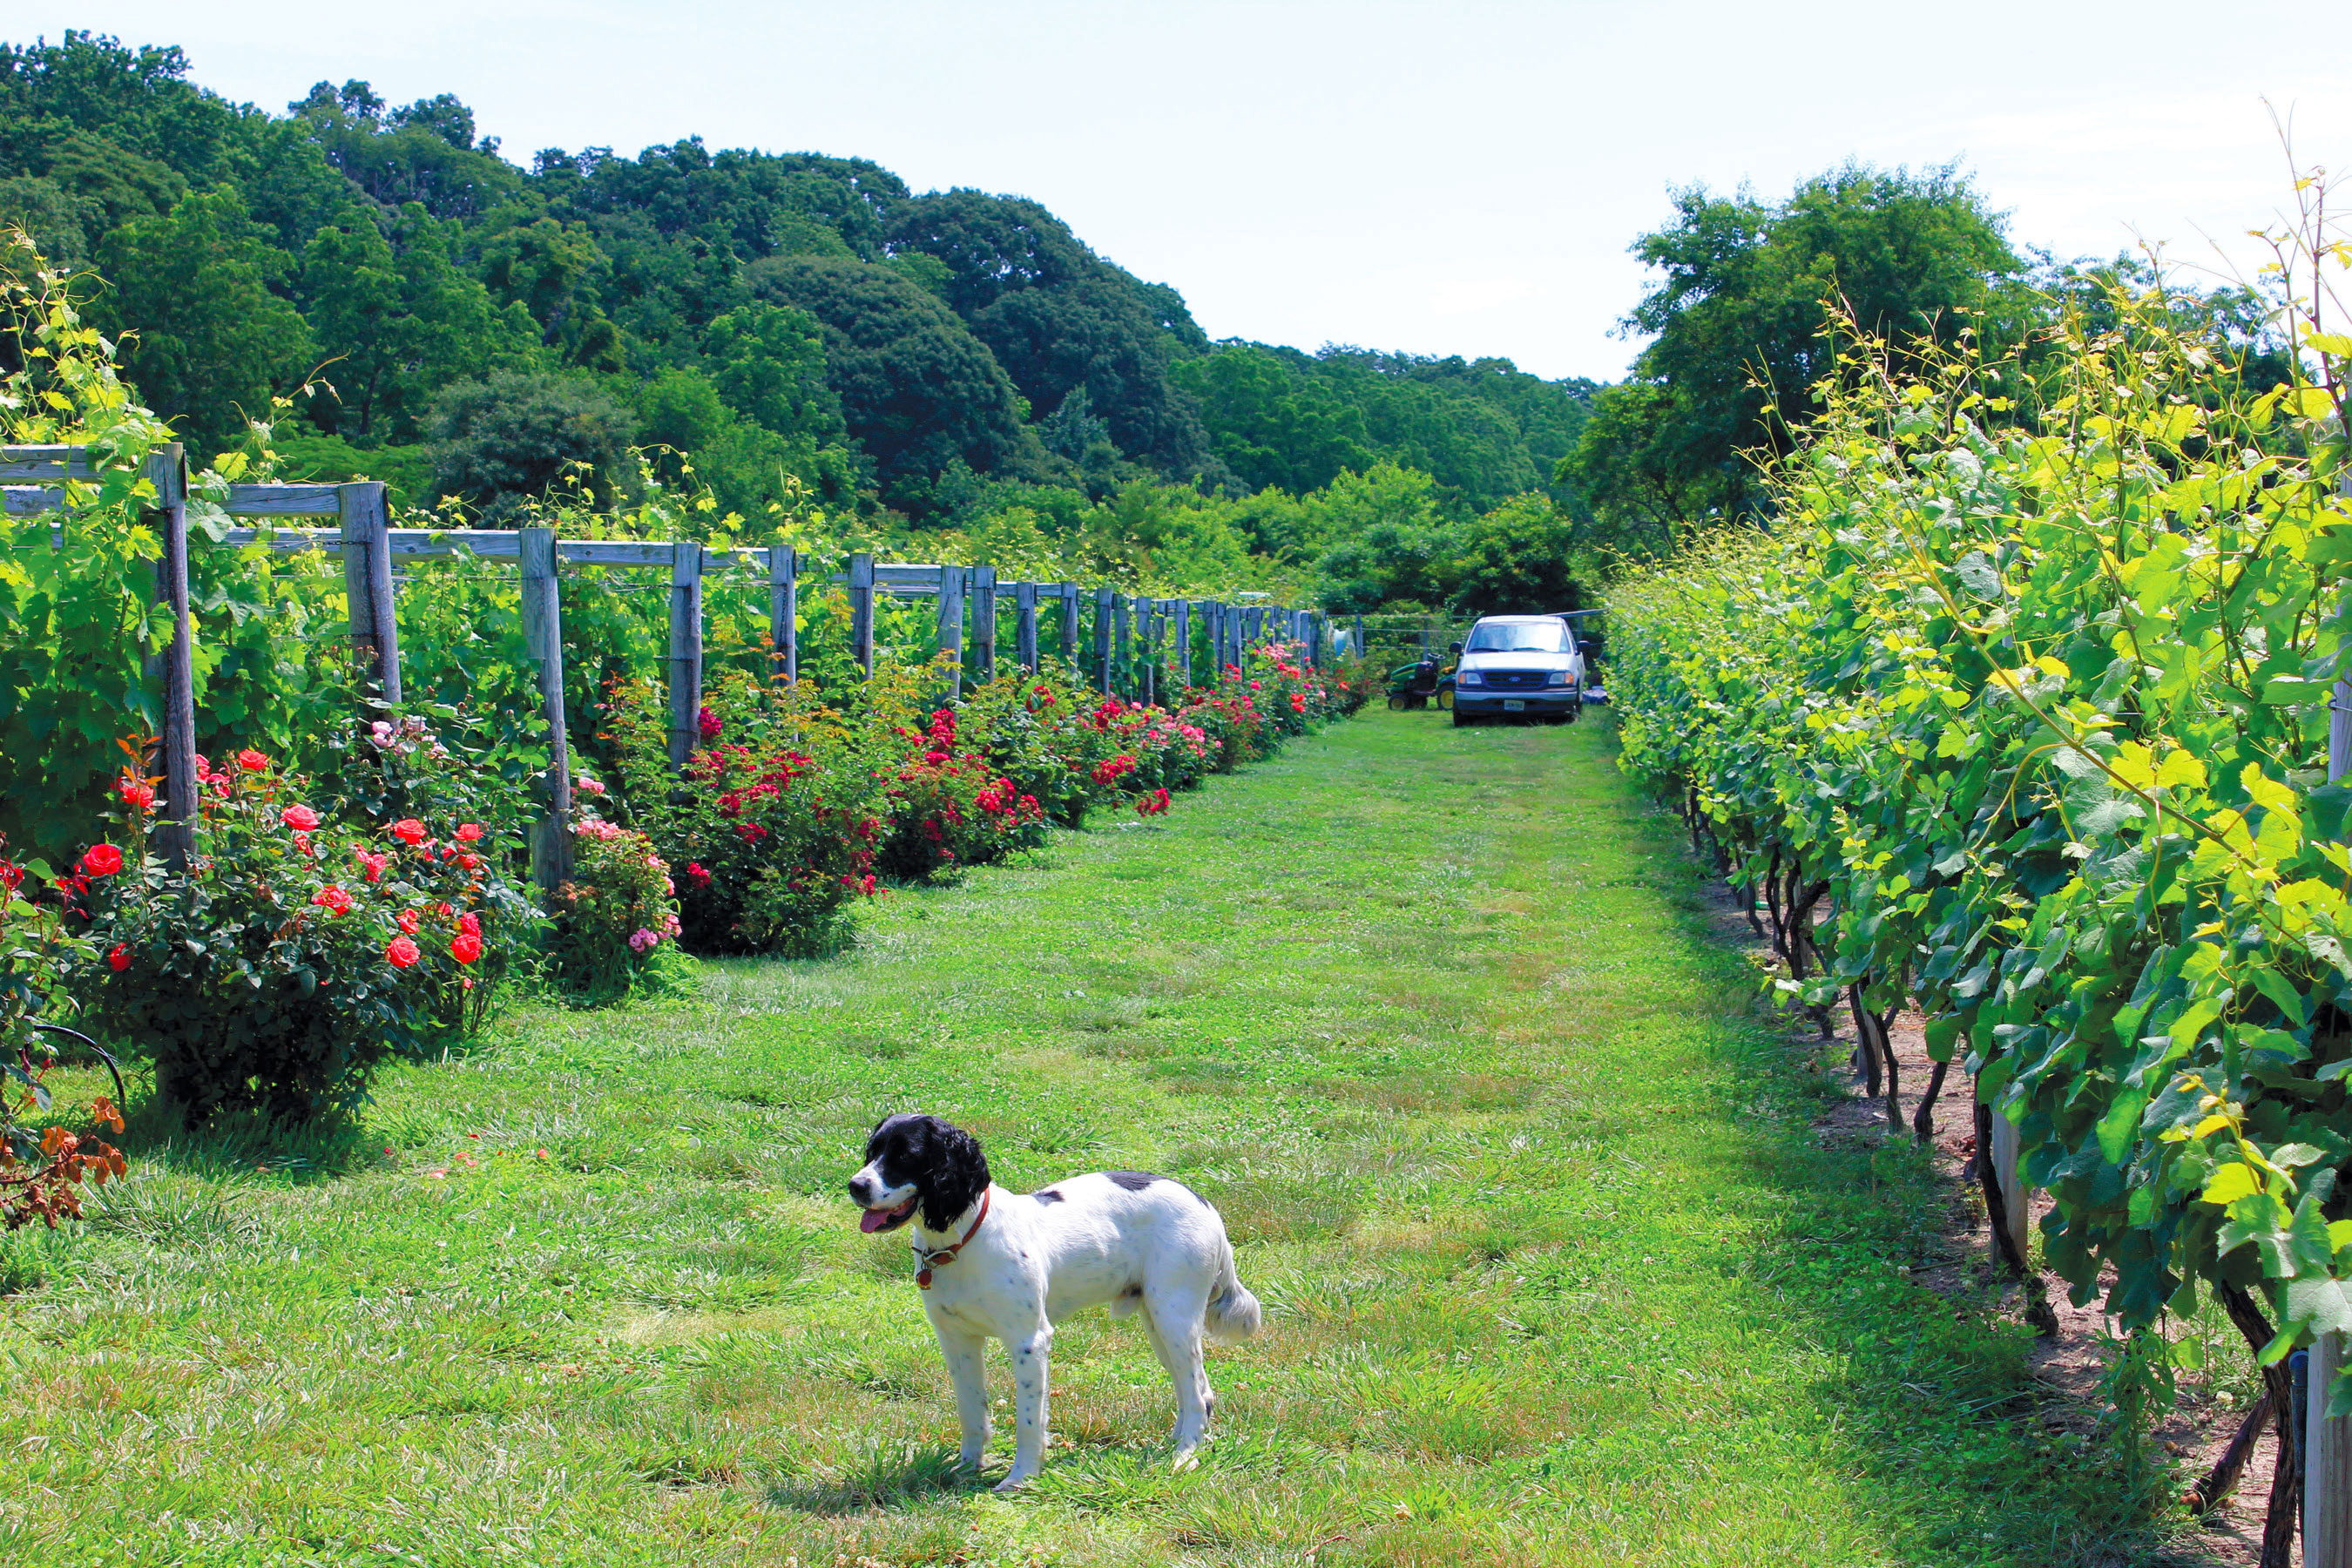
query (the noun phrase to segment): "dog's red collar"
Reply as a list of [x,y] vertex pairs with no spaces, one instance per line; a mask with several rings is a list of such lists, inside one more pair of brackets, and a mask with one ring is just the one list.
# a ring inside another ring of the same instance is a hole
[[986,1217],[992,1192],[992,1187],[984,1191],[979,1213],[972,1224],[959,1240],[944,1247],[927,1251],[918,1248],[919,1265],[916,1279],[919,1288],[927,1291],[931,1288],[933,1268],[952,1262],[981,1227]]

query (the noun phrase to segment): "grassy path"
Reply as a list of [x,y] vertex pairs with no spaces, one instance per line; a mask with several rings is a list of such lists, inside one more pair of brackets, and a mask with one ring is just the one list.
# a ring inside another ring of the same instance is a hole
[[[1371,713],[1186,801],[1170,818],[1062,837],[1037,863],[885,903],[848,960],[715,966],[695,1002],[600,1016],[526,1011],[494,1050],[393,1076],[355,1138],[292,1152],[224,1137],[133,1150],[137,1172],[82,1237],[5,1244],[0,1426],[0,1559],[150,1563],[833,1562],[1806,1563],[2069,1562],[2101,1531],[2096,1463],[2046,1451],[2023,1387],[2017,1331],[1971,1322],[1903,1279],[1921,1173],[1902,1153],[1827,1154],[1805,1132],[1820,1087],[1749,1014],[1742,966],[1703,934],[1695,884],[1664,823],[1628,797],[1605,729],[1448,731],[1439,716]],[[1016,1191],[1087,1168],[1151,1168],[1191,1182],[1223,1209],[1270,1321],[1258,1342],[1213,1355],[1220,1436],[1195,1473],[1165,1473],[1168,1385],[1133,1325],[1082,1317],[1056,1340],[1056,1444],[1032,1493],[999,1500],[952,1476],[953,1410],[898,1237],[862,1237],[839,1188],[873,1120],[915,1107],[971,1125]]]

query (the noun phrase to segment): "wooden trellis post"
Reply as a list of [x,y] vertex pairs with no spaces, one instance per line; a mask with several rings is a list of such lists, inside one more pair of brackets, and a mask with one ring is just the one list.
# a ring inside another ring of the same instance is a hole
[[998,586],[993,566],[982,563],[971,568],[972,603],[971,609],[972,670],[975,683],[984,683],[995,678],[997,627],[996,602]]
[[1014,585],[1016,622],[1016,658],[1023,670],[1034,675],[1038,668],[1038,586],[1034,582],[1022,581]]
[[1192,685],[1191,614],[1192,601],[1187,598],[1179,598],[1174,603],[1174,637],[1176,662],[1174,667],[1179,692]]
[[850,601],[853,655],[863,679],[871,679],[874,658],[875,580],[873,554],[862,552],[850,554],[847,569],[847,589]]
[[1113,647],[1110,668],[1112,679],[1106,690],[1118,690],[1121,695],[1132,697],[1132,681],[1130,625],[1131,600],[1129,596],[1114,591],[1110,595],[1113,632]]
[[1139,699],[1148,706],[1156,702],[1158,641],[1158,600],[1147,596],[1135,599],[1138,653]]
[[791,685],[797,685],[797,599],[798,553],[793,547],[778,544],[768,550],[770,605],[770,638],[776,674]]
[[669,750],[673,767],[683,767],[698,742],[701,702],[703,651],[702,621],[702,548],[697,542],[678,542],[673,544],[667,665],[670,716]]
[[372,672],[381,699],[391,705],[402,702],[400,656],[391,565],[388,510],[383,482],[350,482],[336,487],[346,589],[347,617],[354,656]]
[[551,528],[525,528],[520,531],[522,587],[522,617],[530,655],[538,667],[542,710],[549,727],[549,764],[547,777],[547,813],[533,828],[530,848],[534,881],[551,893],[570,879],[572,867],[571,780],[566,724],[556,540]]
[[1060,601],[1061,657],[1074,668],[1078,666],[1080,658],[1080,636],[1079,589],[1076,584],[1066,582],[1055,585],[1055,592]]
[[939,568],[940,574],[937,603],[937,643],[942,654],[953,655],[957,694],[961,690],[964,600],[967,568],[952,565],[943,565]]
[[1106,695],[1111,694],[1113,686],[1111,658],[1112,612],[1113,590],[1107,585],[1097,587],[1095,593],[1094,648],[1099,690]]
[[151,518],[162,532],[163,550],[157,565],[159,598],[172,609],[174,634],[163,658],[164,805],[160,815],[158,841],[166,861],[175,869],[184,869],[193,849],[198,809],[193,688],[193,628],[190,599],[184,462],[182,447],[171,443],[150,457],[146,473],[156,493]]

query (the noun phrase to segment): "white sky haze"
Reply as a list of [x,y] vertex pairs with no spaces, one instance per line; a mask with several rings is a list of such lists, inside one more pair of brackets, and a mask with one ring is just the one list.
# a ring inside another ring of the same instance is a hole
[[2073,255],[2112,255],[2142,235],[2209,264],[2216,239],[2251,268],[2243,230],[2270,221],[2288,198],[2287,165],[2263,100],[2294,112],[2297,162],[2352,170],[2352,6],[2316,5],[1653,5],[1481,3],[944,4],[925,0],[803,4],[407,0],[400,5],[13,0],[0,35],[17,42],[78,26],[186,48],[203,86],[278,110],[320,79],[367,79],[392,103],[454,91],[519,163],[541,147],[604,144],[626,153],[698,132],[709,144],[870,157],[921,190],[961,184],[1035,197],[1098,251],[1148,279],[1175,284],[1211,336],[1510,358],[1537,374],[1615,379],[1637,346],[1612,331],[1644,286],[1627,244],[1668,216],[1668,187],[1695,182],[1774,197],[1846,159],[1916,167],[1959,159],[2021,243]]

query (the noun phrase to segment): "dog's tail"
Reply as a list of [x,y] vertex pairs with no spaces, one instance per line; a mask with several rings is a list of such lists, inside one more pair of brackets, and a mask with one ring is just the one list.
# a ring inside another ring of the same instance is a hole
[[1222,1271],[1214,1292],[1206,1307],[1205,1326],[1209,1339],[1223,1343],[1234,1343],[1253,1337],[1263,1324],[1262,1308],[1255,1296],[1240,1282],[1230,1242],[1224,1245]]

